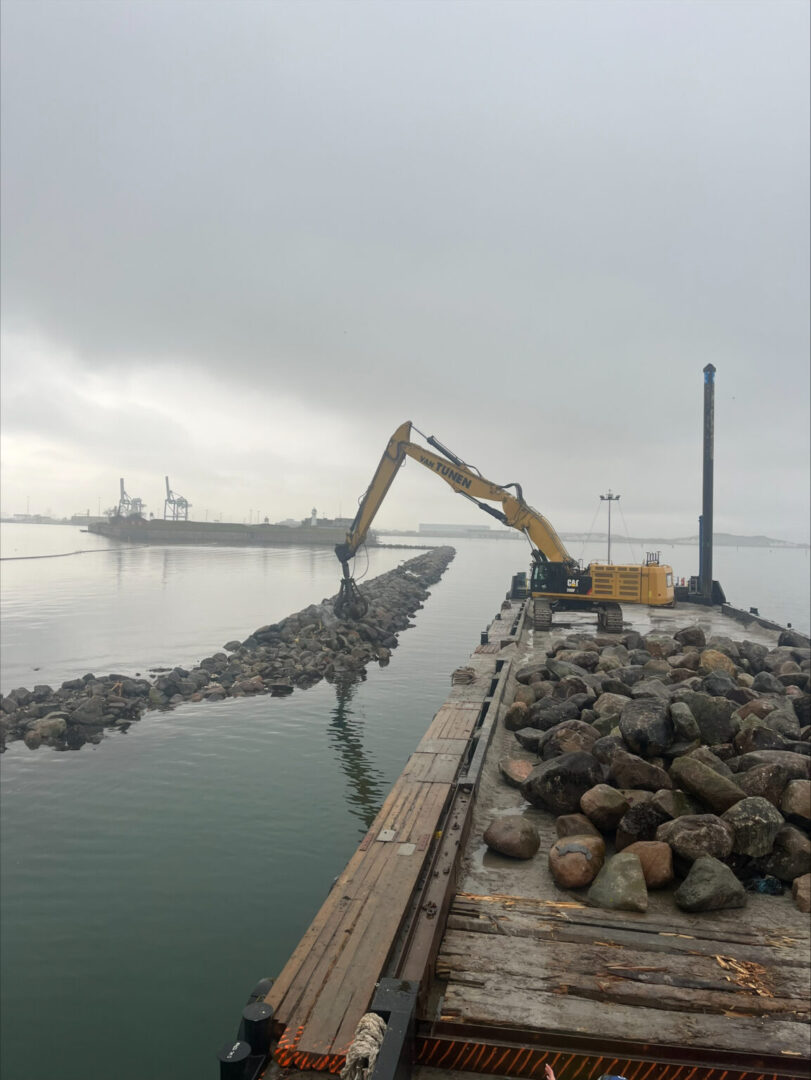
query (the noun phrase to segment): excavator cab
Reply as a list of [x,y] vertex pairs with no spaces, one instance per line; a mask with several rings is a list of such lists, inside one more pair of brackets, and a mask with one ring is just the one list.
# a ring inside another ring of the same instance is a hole
[[558,595],[584,595],[590,591],[593,579],[574,563],[552,562],[536,556],[541,553],[533,552],[533,564],[531,572],[530,587],[531,594],[548,593]]

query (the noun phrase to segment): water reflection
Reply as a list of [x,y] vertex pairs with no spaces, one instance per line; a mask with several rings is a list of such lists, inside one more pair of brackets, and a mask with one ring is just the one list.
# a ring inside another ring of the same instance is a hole
[[369,829],[383,801],[385,793],[383,773],[372,765],[363,748],[361,720],[355,718],[350,706],[358,684],[356,679],[345,677],[336,682],[336,706],[332,709],[329,731],[330,740],[337,759],[349,783],[348,804],[351,813],[363,822],[363,833]]

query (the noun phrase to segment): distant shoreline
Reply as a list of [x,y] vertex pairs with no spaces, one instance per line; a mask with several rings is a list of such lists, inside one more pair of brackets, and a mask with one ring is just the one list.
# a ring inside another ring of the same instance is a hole
[[[392,536],[418,537],[422,540],[436,540],[450,537],[460,539],[470,538],[479,539],[522,539],[521,535],[511,530],[495,530],[460,528],[459,532],[426,533],[415,530],[389,529],[378,527],[376,533]],[[781,540],[764,536],[740,536],[735,534],[715,533],[712,544],[717,547],[742,547],[811,550],[811,544]],[[627,543],[644,545],[699,546],[699,536],[676,538],[627,537],[612,533],[612,543],[617,544]],[[15,518],[1,517],[0,524],[60,525],[78,527],[86,523],[59,519],[20,520]],[[608,538],[606,533],[588,533],[560,532],[561,539],[570,542],[583,542],[606,543]],[[106,517],[99,519],[106,522]]]

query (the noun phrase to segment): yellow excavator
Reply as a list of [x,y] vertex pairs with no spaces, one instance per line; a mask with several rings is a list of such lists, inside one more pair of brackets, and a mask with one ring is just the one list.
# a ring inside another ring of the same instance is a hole
[[[412,423],[404,422],[392,435],[371,482],[362,499],[345,541],[334,548],[344,572],[334,610],[340,618],[361,619],[369,608],[350,573],[349,563],[366,537],[373,520],[406,456],[414,459],[489,514],[527,536],[533,552],[528,584],[524,572],[513,577],[511,596],[532,599],[534,628],[541,631],[550,629],[553,612],[565,610],[596,611],[599,629],[616,632],[622,629],[621,603],[669,606],[674,602],[672,567],[659,563],[658,553],[647,553],[645,564],[619,565],[595,562],[584,568],[571,557],[549,521],[524,501],[520,483],[497,485],[483,478],[477,469],[467,464],[431,436],[423,436],[433,451],[411,441]],[[487,505],[488,501],[500,504],[501,510]]]

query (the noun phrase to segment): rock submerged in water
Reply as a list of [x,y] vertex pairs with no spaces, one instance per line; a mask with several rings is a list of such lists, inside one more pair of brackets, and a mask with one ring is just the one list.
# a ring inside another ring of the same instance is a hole
[[[332,609],[333,598],[311,606],[275,624],[260,627],[241,642],[233,640],[190,670],[180,667],[155,669],[153,680],[114,674],[99,678],[92,674],[64,682],[57,691],[43,685],[33,691],[19,687],[0,699],[0,750],[7,740],[24,739],[32,750],[45,744],[57,749],[75,749],[87,742],[98,742],[104,727],[124,728],[149,709],[167,709],[187,701],[212,701],[268,693],[280,697],[322,681],[349,683],[363,678],[368,664],[386,664],[398,643],[396,635],[411,625],[410,620],[430,594],[429,587],[439,580],[456,554],[452,547],[436,547],[359,586],[370,607],[359,622],[339,621]],[[66,726],[41,724],[51,713],[58,713]]]

